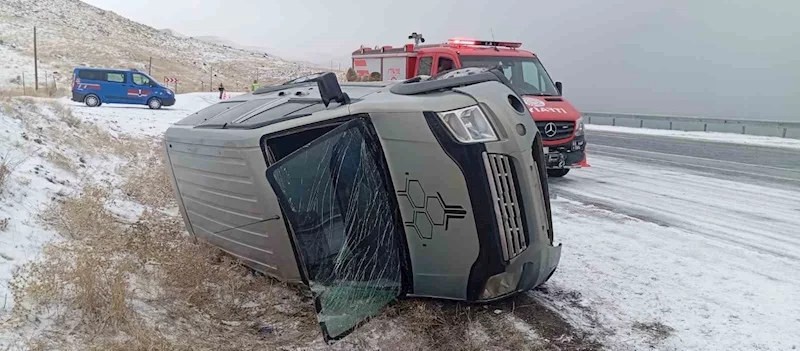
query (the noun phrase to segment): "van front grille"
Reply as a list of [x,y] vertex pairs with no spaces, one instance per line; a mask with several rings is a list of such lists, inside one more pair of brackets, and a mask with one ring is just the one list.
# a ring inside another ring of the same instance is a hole
[[528,247],[527,239],[521,215],[521,205],[518,198],[516,178],[513,171],[510,159],[507,155],[482,153],[482,155],[489,182],[500,238],[500,244],[505,261],[515,257]]
[[[574,131],[575,123],[574,121],[537,121],[536,124],[538,129],[544,140],[548,141],[551,140],[556,140],[565,139],[571,137]],[[547,126],[551,124],[551,126]]]

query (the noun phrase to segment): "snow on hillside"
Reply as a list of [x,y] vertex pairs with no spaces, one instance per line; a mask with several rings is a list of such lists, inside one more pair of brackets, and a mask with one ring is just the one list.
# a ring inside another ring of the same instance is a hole
[[[123,160],[75,144],[72,123],[91,122],[112,133],[112,137],[129,136],[159,136],[171,124],[191,113],[217,101],[213,93],[180,94],[174,107],[156,111],[151,110],[145,107],[123,105],[91,109],[65,99],[17,98],[9,100],[0,106],[0,161],[4,162],[10,171],[0,189],[0,222],[7,220],[0,231],[0,311],[11,309],[12,302],[8,287],[8,282],[15,268],[36,257],[43,243],[59,238],[54,232],[44,227],[39,218],[51,202],[78,191],[79,180],[86,177],[94,178],[98,183],[118,183],[115,171]],[[76,120],[63,119],[64,104],[70,107]],[[80,165],[73,168],[70,164]]]
[[[153,58],[152,76],[160,81],[166,76],[179,78],[179,91],[198,91],[203,85],[206,90],[213,73],[215,82],[223,82],[231,89],[248,87],[257,74],[262,83],[283,81],[319,70],[307,65],[264,55],[263,53],[219,45],[190,38],[177,36],[127,19],[112,12],[97,8],[77,0],[0,0],[0,51],[0,56],[4,61],[10,49],[16,56],[29,58],[26,65],[0,65],[0,77],[16,77],[26,70],[32,71],[33,47],[32,43],[33,27],[37,26],[38,53],[41,64],[48,68],[40,71],[40,80],[44,81],[44,72],[59,71],[61,84],[68,83],[73,68],[79,66],[131,68],[147,71],[149,58]],[[0,81],[0,87],[12,85],[7,78]]]

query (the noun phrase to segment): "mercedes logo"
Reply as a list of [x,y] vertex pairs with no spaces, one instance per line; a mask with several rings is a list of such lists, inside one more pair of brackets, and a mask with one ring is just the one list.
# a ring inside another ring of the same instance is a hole
[[544,130],[546,136],[551,137],[555,136],[557,132],[557,128],[555,124],[552,122],[550,122],[545,125]]

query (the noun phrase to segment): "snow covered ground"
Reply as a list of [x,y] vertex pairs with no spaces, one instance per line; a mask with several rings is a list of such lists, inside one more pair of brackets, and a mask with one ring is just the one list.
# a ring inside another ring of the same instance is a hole
[[[8,163],[11,171],[0,193],[0,221],[8,220],[5,230],[0,230],[0,312],[9,311],[12,305],[8,284],[15,268],[38,256],[42,243],[59,238],[53,231],[46,229],[39,216],[54,200],[78,191],[79,178],[92,177],[98,182],[117,183],[119,177],[115,172],[121,161],[114,157],[108,157],[101,152],[93,155],[84,151],[75,150],[57,142],[55,133],[72,133],[70,127],[55,115],[58,104],[69,106],[75,116],[84,121],[91,121],[109,131],[115,137],[124,134],[132,136],[157,136],[163,133],[169,125],[198,110],[218,101],[214,93],[193,93],[178,95],[175,106],[158,110],[151,110],[145,106],[117,105],[90,108],[63,98],[58,100],[44,99],[15,99],[9,106],[13,111],[0,109],[0,157]],[[53,150],[70,158],[69,162],[82,165],[72,172],[61,167],[53,156]],[[43,118],[38,118],[37,108],[41,110]],[[30,133],[39,129],[42,133]],[[47,102],[55,102],[52,106]]]
[[[144,105],[127,105],[107,104],[99,108],[91,108],[79,103],[72,102],[68,98],[64,98],[60,101],[72,107],[75,114],[80,116],[84,120],[90,121],[115,134],[120,133],[137,136],[160,136],[171,124],[204,107],[220,101],[217,93],[190,93],[177,95],[175,106],[165,107],[159,110],[153,110]],[[231,97],[243,94],[234,92],[229,94]]]
[[552,180],[555,235],[564,245],[560,266],[549,283],[548,293],[536,292],[535,296],[558,308],[567,319],[594,331],[610,350],[642,349],[642,345],[651,345],[660,350],[792,350],[800,346],[800,256],[800,189],[723,180],[707,174],[593,155],[591,168],[571,172],[566,178]]
[[731,133],[707,132],[667,130],[600,125],[587,124],[586,129],[591,130],[657,136],[663,136],[683,138],[713,142],[720,142],[736,144],[785,148],[800,149],[800,139],[783,138],[752,135],[746,135]]

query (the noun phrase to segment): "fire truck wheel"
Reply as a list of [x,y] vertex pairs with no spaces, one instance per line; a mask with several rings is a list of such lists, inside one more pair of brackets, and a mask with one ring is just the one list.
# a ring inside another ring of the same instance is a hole
[[162,102],[159,98],[155,98],[155,97],[148,100],[148,103],[147,103],[150,109],[160,109],[162,106]]
[[552,177],[557,178],[565,176],[569,171],[569,169],[568,168],[565,168],[561,169],[547,169],[548,177]]
[[85,95],[84,102],[88,107],[96,107],[100,105],[100,100],[98,96],[93,94],[90,94],[86,96]]

